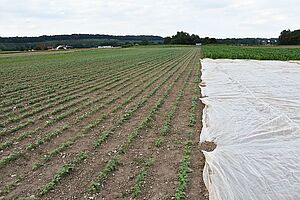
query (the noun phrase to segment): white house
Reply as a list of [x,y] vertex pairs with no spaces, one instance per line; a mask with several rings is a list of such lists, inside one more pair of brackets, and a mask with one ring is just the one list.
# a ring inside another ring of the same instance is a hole
[[111,45],[107,46],[98,46],[98,48],[113,48],[113,46],[109,46]]
[[55,50],[65,50],[73,48],[71,47],[73,46],[65,45],[60,45],[56,47]]

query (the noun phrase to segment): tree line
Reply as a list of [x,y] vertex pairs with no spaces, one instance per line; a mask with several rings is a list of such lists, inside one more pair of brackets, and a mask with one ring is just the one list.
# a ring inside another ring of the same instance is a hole
[[279,44],[284,45],[300,45],[300,29],[292,31],[290,30],[283,30],[280,35],[279,38]]
[[195,45],[196,43],[207,44],[213,44],[217,43],[217,40],[214,38],[204,37],[206,38],[201,38],[197,35],[193,34],[190,35],[189,33],[181,31],[179,31],[176,33],[177,34],[170,37],[165,37],[164,40],[164,44],[180,44],[191,45]]
[[144,40],[151,41],[161,41],[164,39],[160,36],[146,35],[134,35],[116,36],[112,35],[96,34],[72,34],[70,35],[46,35],[35,37],[0,37],[0,43],[24,43],[45,42],[53,41],[70,40],[84,40],[82,39],[89,40],[93,39],[95,40],[99,39],[104,40],[110,40],[131,41],[146,41]]
[[188,32],[179,31],[175,35],[167,37],[164,38],[164,44],[176,44],[195,45],[196,43],[207,44],[224,44],[239,45],[243,44],[248,45],[252,45],[271,44],[277,44],[277,42],[278,38],[231,38],[219,39],[207,37],[201,38],[197,35],[193,34],[186,33]]
[[48,49],[62,44],[65,45],[70,45],[76,48],[86,48],[95,47],[103,45],[107,45],[128,47],[137,44],[143,45],[154,44],[171,44],[194,45],[197,43],[206,44],[219,44],[242,45],[254,45],[269,44],[292,45],[300,45],[300,29],[292,31],[290,30],[285,30],[281,32],[279,38],[231,38],[219,39],[207,37],[202,38],[195,34],[190,34],[179,30],[175,35],[166,37],[164,38],[160,36],[146,35],[131,35],[119,36],[99,34],[82,34],[60,35],[53,35],[47,36],[47,35],[36,37],[0,37],[0,50],[29,50],[33,49],[40,50]]
[[15,50],[19,51],[35,49],[36,50],[43,50],[51,48],[54,48],[59,45],[69,45],[75,48],[88,48],[100,46],[104,45],[121,46],[126,47],[131,46],[135,44],[145,45],[152,44],[156,44],[163,43],[163,37],[150,35],[136,35],[138,36],[133,35],[117,36],[110,35],[90,34],[73,34],[69,35],[55,35],[47,36],[47,35],[36,37],[0,37],[0,50]]
[[281,32],[279,38],[231,38],[219,39],[206,37],[202,38],[195,34],[190,34],[186,32],[180,31],[178,31],[175,35],[166,37],[164,39],[164,44],[176,44],[195,45],[196,43],[207,44],[223,44],[240,45],[244,44],[245,45],[264,45],[269,44],[290,45],[300,45],[300,29],[298,30],[291,31],[289,30],[285,30]]

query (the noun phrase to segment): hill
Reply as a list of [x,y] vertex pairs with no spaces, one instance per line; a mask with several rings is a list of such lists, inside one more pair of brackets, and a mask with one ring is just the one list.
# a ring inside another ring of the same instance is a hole
[[119,36],[96,34],[72,34],[70,35],[53,35],[49,36],[45,35],[37,37],[0,37],[0,50],[6,51],[11,50],[22,50],[37,49],[41,50],[57,46],[62,44],[66,45],[70,45],[76,48],[85,48],[96,47],[100,45],[113,45],[117,46],[122,45],[126,45],[136,43],[140,43],[144,44],[151,43],[163,43],[163,38],[159,36],[145,35],[131,35]]

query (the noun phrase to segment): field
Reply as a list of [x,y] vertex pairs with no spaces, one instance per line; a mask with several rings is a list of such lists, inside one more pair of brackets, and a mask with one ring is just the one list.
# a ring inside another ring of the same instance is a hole
[[135,199],[208,199],[208,194],[203,181],[202,174],[205,161],[199,143],[199,137],[202,127],[202,110],[204,105],[199,101],[200,93],[199,85],[201,74],[200,57],[287,60],[300,60],[299,48],[275,47],[246,47],[215,45],[200,48],[185,46],[155,46],[118,49],[96,49],[69,51],[62,53],[37,52],[37,54],[21,53],[0,57],[1,90],[0,109],[0,199]]
[[0,54],[12,54],[21,53],[21,51],[0,51]]
[[244,46],[240,46],[220,45],[207,45],[203,47],[203,56],[207,58],[218,59],[222,58],[235,59],[244,59],[267,60],[300,60],[300,46]]
[[15,198],[68,199],[186,199],[207,199],[208,195],[202,180],[202,173],[204,158],[198,146],[201,123],[201,104],[198,100],[200,94],[198,85],[200,81],[200,49],[191,47],[141,48],[88,50],[59,54],[28,55],[0,58],[1,87],[0,146],[0,198],[9,199]]

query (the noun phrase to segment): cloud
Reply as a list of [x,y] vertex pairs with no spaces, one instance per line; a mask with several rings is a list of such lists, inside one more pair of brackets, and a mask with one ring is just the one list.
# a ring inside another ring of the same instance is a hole
[[84,1],[80,0],[43,0],[0,0],[1,5],[6,5],[0,7],[0,36],[34,36],[48,34],[94,33],[123,35],[130,34],[149,34],[165,36],[175,34],[177,30],[182,30],[203,36],[218,37],[277,37],[282,30],[287,28],[294,29],[299,28],[300,17],[297,10],[300,6],[299,0],[290,0],[289,3],[280,0],[221,0],[217,1],[207,0],[167,0],[163,1],[153,0],[111,0],[107,1],[101,0],[88,0]]

